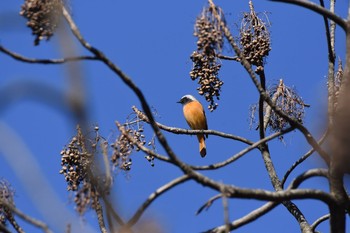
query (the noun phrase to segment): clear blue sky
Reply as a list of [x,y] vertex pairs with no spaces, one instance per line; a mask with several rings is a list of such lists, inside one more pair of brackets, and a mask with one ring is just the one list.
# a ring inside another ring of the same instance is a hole
[[[207,1],[160,1],[95,1],[71,0],[71,10],[75,21],[86,40],[102,51],[129,76],[143,91],[148,101],[159,113],[158,121],[169,126],[187,128],[180,105],[176,103],[183,94],[193,94],[205,105],[205,101],[196,91],[197,83],[190,80],[189,73],[192,64],[189,56],[196,47],[196,41],[193,32],[195,20]],[[0,176],[8,180],[16,191],[15,200],[17,207],[26,213],[47,222],[57,232],[63,232],[64,226],[60,225],[65,219],[78,216],[74,213],[71,195],[65,191],[66,187],[63,176],[59,175],[60,165],[60,151],[75,133],[75,127],[67,116],[40,101],[24,99],[1,110],[0,127],[4,132],[5,126],[9,129],[0,136]],[[311,107],[307,109],[305,124],[318,139],[325,128],[327,57],[327,51],[323,20],[319,15],[302,8],[285,4],[258,0],[254,2],[256,12],[267,12],[271,27],[272,50],[266,64],[267,83],[271,84],[282,78],[287,86],[295,86],[298,92]],[[140,222],[156,220],[165,233],[199,232],[223,224],[222,202],[218,201],[207,211],[195,217],[196,209],[217,193],[190,181],[171,190],[154,202],[145,213]],[[79,63],[87,93],[86,99],[90,114],[91,126],[98,124],[102,134],[112,142],[118,133],[114,123],[117,119],[122,123],[131,111],[131,105],[141,106],[135,96],[113,72],[99,62],[87,61]],[[249,129],[249,106],[257,102],[258,94],[247,74],[237,62],[222,61],[221,78],[224,82],[218,109],[212,113],[206,111],[209,128],[245,137],[251,140],[258,140],[258,131]],[[157,188],[182,174],[179,169],[157,160],[152,168],[141,153],[136,153],[132,155],[133,163],[130,173],[115,172],[115,188],[112,194],[118,209],[124,219],[128,219],[142,202]],[[0,1],[0,42],[4,47],[28,57],[45,58],[57,58],[63,55],[57,35],[47,42],[43,40],[37,48],[33,46],[34,37],[25,25],[25,20],[17,14],[23,1],[4,1]],[[65,90],[67,85],[67,65],[34,65],[22,63],[0,53],[0,91],[9,85],[31,81],[42,82],[58,90]],[[199,156],[196,138],[188,135],[165,134],[170,144],[178,156],[185,162],[196,165],[209,164],[225,160],[243,148],[242,143],[212,136],[207,140],[207,156],[203,159]],[[221,170],[202,173],[216,180],[242,187],[259,188],[273,190],[260,154],[254,151]],[[279,178],[303,154],[310,148],[299,132],[294,132],[285,137],[285,144],[276,141],[271,143],[271,153]],[[299,225],[283,206],[279,206],[266,215],[246,226],[239,228],[236,232],[299,232]],[[214,1],[224,9],[227,22],[236,36],[242,12],[249,10],[247,1]],[[236,219],[260,206],[263,202],[235,199],[230,201],[230,220]],[[295,201],[310,223],[328,211],[325,205],[316,201]],[[77,220],[78,225],[73,228],[74,232],[98,232],[97,220],[93,212],[88,212],[86,218]],[[310,168],[323,166],[316,154],[293,172],[292,177]],[[343,32],[337,28],[336,41],[336,55],[344,60],[345,48]],[[21,144],[4,143],[13,136],[19,138],[34,157],[30,159],[22,155]],[[305,182],[302,187],[327,189],[327,183],[320,178]],[[337,1],[336,11],[345,19],[347,6],[346,1]],[[76,42],[76,54],[89,54]],[[47,183],[30,178],[37,171]],[[328,232],[328,223],[320,225],[319,231]],[[223,53],[228,55],[234,54],[227,44]],[[48,198],[51,189],[56,193],[55,200]],[[23,225],[30,232],[40,231]],[[164,154],[162,148],[158,145],[157,152]],[[151,138],[151,131],[145,132]],[[44,204],[38,209],[38,202]],[[84,226],[88,222],[92,227]],[[52,220],[51,215],[58,216]]]

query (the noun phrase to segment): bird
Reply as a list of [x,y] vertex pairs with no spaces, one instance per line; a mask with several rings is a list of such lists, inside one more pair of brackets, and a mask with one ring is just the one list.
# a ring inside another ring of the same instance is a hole
[[[183,112],[185,119],[192,130],[206,130],[208,129],[206,116],[203,107],[199,101],[194,97],[191,95],[185,95],[176,103],[181,103],[183,106]],[[197,134],[197,136],[199,143],[199,150],[201,157],[205,157],[206,155],[206,151],[205,138],[203,134]],[[205,134],[206,138],[208,138],[208,134]]]

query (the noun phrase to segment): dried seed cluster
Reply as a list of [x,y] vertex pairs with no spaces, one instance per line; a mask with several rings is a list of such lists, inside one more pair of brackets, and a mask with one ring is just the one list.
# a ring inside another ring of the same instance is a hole
[[[121,133],[120,135],[112,146],[114,150],[111,159],[112,162],[114,167],[118,167],[123,170],[128,171],[131,169],[132,161],[133,160],[129,157],[135,148],[134,143],[131,142],[125,134]],[[140,132],[136,130],[128,129],[126,133],[131,135],[134,139],[140,142],[141,142],[140,137],[141,133]]]
[[76,211],[81,215],[83,215],[89,208],[96,209],[98,200],[99,196],[100,197],[96,189],[88,182],[84,182],[81,188],[76,192],[75,196],[74,201],[76,205]]
[[[302,99],[297,93],[294,88],[291,88],[285,85],[281,79],[280,83],[276,85],[272,85],[267,91],[271,99],[276,105],[279,108],[289,116],[294,119],[301,123],[302,123],[305,115],[305,107],[309,106],[306,105]],[[274,111],[272,110],[268,104],[264,103],[264,116],[268,118],[267,127],[273,132],[278,132],[282,130],[287,128],[289,125],[288,121],[283,118]],[[256,123],[255,118],[257,114],[258,108],[258,103],[251,106],[250,111],[251,124]],[[266,110],[270,108],[271,111]],[[265,115],[269,113],[269,116]]]
[[[271,99],[278,90],[279,92],[278,96],[276,100],[276,106],[278,107],[289,116],[294,119],[295,119],[302,124],[305,114],[305,104],[301,97],[297,93],[295,89],[282,84],[282,88],[277,85],[272,86],[268,91]],[[272,110],[268,126],[272,131],[277,132],[282,130],[288,127],[290,125],[287,121]]]
[[263,66],[264,62],[264,58],[268,56],[271,49],[270,42],[270,34],[267,25],[262,19],[258,17],[253,7],[252,2],[250,2],[250,13],[243,13],[243,18],[241,24],[240,33],[240,37],[239,39],[242,53],[245,58],[253,65],[257,66],[257,73]]
[[[82,215],[90,208],[96,208],[100,195],[98,191],[105,193],[109,193],[110,184],[104,185],[105,180],[103,180],[101,175],[97,174],[99,170],[93,166],[94,157],[98,156],[100,152],[97,148],[101,147],[102,153],[105,153],[107,157],[107,150],[108,144],[99,134],[99,127],[95,126],[93,132],[95,136],[87,136],[83,135],[82,130],[78,124],[77,129],[77,135],[72,138],[70,143],[61,151],[61,167],[60,173],[63,174],[67,183],[67,191],[74,191],[74,199],[76,211]],[[110,169],[109,167],[105,169]]]
[[35,46],[39,44],[40,40],[46,39],[47,41],[53,35],[59,23],[60,19],[62,15],[62,10],[63,0],[26,0],[21,7],[20,15],[24,16],[27,20],[27,26],[31,28],[32,34],[36,36],[34,42]]
[[88,153],[85,144],[84,138],[81,131],[80,127],[78,125],[77,130],[78,131],[77,136],[73,137],[71,141],[61,152],[61,167],[60,174],[63,174],[68,185],[67,190],[77,191],[81,182],[86,178],[87,174],[87,168],[91,165],[92,161],[92,155]]
[[[125,171],[130,171],[132,164],[132,159],[130,158],[131,154],[135,151],[140,151],[140,146],[146,145],[152,148],[152,150],[155,150],[155,134],[152,138],[147,144],[144,133],[144,122],[148,122],[148,117],[134,106],[132,106],[133,112],[127,118],[126,122],[122,126],[118,123],[120,134],[112,146],[113,152],[111,159],[113,166]],[[154,156],[147,154],[145,157],[150,164],[154,167]]]
[[[211,112],[216,109],[218,105],[215,101],[214,97],[219,100],[220,93],[223,82],[219,79],[218,75],[221,65],[216,55],[221,52],[224,41],[224,37],[221,25],[221,21],[225,21],[222,10],[217,7],[214,9],[210,7],[208,8],[204,8],[201,14],[197,19],[195,25],[195,30],[194,34],[197,38],[197,50],[192,53],[191,57],[190,57],[193,63],[193,67],[190,72],[190,76],[192,80],[198,79],[198,84],[200,85],[197,89],[199,94],[204,96],[207,102],[211,102],[208,107]],[[222,17],[220,21],[213,15],[216,14]]]

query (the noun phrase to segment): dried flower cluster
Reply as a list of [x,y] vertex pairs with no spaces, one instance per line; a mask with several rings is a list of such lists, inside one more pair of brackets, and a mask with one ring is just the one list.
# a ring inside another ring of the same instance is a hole
[[[60,173],[63,174],[67,183],[67,191],[75,191],[75,196],[74,201],[76,205],[76,209],[79,214],[83,215],[88,208],[95,208],[100,196],[96,186],[97,183],[102,185],[103,181],[100,176],[94,173],[97,173],[93,166],[94,157],[98,155],[97,146],[99,145],[104,148],[105,144],[101,144],[101,141],[105,142],[98,132],[99,128],[94,126],[94,137],[88,138],[82,134],[82,129],[77,125],[77,135],[73,137],[71,141],[61,152],[61,167]],[[98,189],[108,188],[101,185]],[[103,190],[103,192],[107,192],[110,190]],[[105,150],[104,153],[108,153]]]
[[[294,88],[291,88],[283,84],[281,91],[277,96],[276,105],[278,107],[289,116],[294,119],[301,123],[302,123],[305,115],[305,104],[301,97],[299,96]],[[270,120],[268,126],[272,131],[277,132],[290,126],[286,119],[283,118],[279,115],[273,111],[271,113]],[[270,93],[270,98],[273,98],[273,94],[277,93],[278,85],[276,85],[267,91]]]
[[9,220],[11,221],[13,218],[12,212],[6,207],[5,206],[1,204],[2,202],[14,205],[14,201],[13,199],[14,195],[14,191],[10,184],[5,180],[0,178],[0,224],[5,225],[8,219]]
[[[112,146],[113,148],[113,153],[111,159],[114,166],[126,171],[131,170],[132,160],[129,156],[135,151],[140,151],[140,146],[144,146],[146,143],[144,132],[143,120],[145,116],[141,116],[141,119],[136,111],[128,116],[126,124],[125,122],[122,127],[118,127],[121,133]],[[149,155],[145,156],[145,157],[151,164],[153,166],[154,157]],[[146,145],[150,146],[154,146],[154,138]],[[129,139],[132,138],[132,140]]]
[[40,40],[46,39],[48,40],[54,33],[58,25],[62,15],[62,10],[63,0],[26,0],[21,8],[20,15],[24,16],[28,21],[26,25],[32,29],[32,34],[36,36],[34,42],[35,46],[39,44]]
[[[194,34],[197,38],[197,50],[192,53],[191,58],[194,66],[190,72],[190,76],[192,80],[198,79],[198,84],[200,85],[197,89],[199,94],[204,96],[207,102],[211,102],[208,107],[211,112],[216,109],[218,105],[215,101],[214,96],[218,101],[223,83],[219,78],[218,73],[221,67],[217,55],[221,52],[224,41],[224,37],[221,25],[221,23],[225,21],[222,10],[217,7],[215,8],[209,7],[204,9],[196,21]],[[220,21],[215,17],[217,16],[221,17]]]
[[80,183],[87,177],[87,173],[88,169],[92,162],[92,154],[88,153],[85,143],[85,139],[83,135],[80,127],[78,125],[77,130],[77,135],[71,139],[71,141],[61,152],[61,164],[62,168],[60,171],[61,174],[63,174],[68,185],[67,190],[70,191],[70,190],[74,191],[78,190]]
[[240,38],[239,38],[241,49],[243,55],[251,64],[256,66],[256,72],[259,72],[263,67],[264,62],[264,58],[268,56],[271,49],[270,42],[270,34],[268,30],[267,24],[260,18],[259,18],[254,10],[252,2],[249,2],[250,8],[250,13],[243,13],[243,19],[241,23],[240,34]]
[[342,81],[343,75],[343,71],[342,62],[339,58],[338,63],[338,69],[336,73],[334,81],[335,95],[335,109],[337,109],[338,101],[339,94]]
[[[291,87],[286,86],[282,80],[280,80],[279,84],[273,85],[267,90],[271,99],[276,105],[279,108],[290,117],[296,120],[302,124],[304,118],[305,112],[305,107],[308,107],[297,93],[294,88],[289,88]],[[287,128],[289,125],[288,121],[279,115],[274,111],[271,108],[268,104],[264,103],[264,117],[268,119],[266,127],[270,129],[270,130],[274,132],[278,132],[282,130]],[[251,113],[251,121],[255,122],[254,118],[256,113],[258,104],[254,104],[250,109]]]

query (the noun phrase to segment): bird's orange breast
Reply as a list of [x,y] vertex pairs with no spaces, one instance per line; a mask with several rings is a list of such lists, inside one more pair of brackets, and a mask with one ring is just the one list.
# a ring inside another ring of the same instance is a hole
[[205,114],[204,110],[201,104],[197,101],[193,101],[189,103],[185,105],[184,104],[183,110],[185,118],[187,122],[191,129],[197,130],[198,129],[204,129],[206,130],[208,128]]

